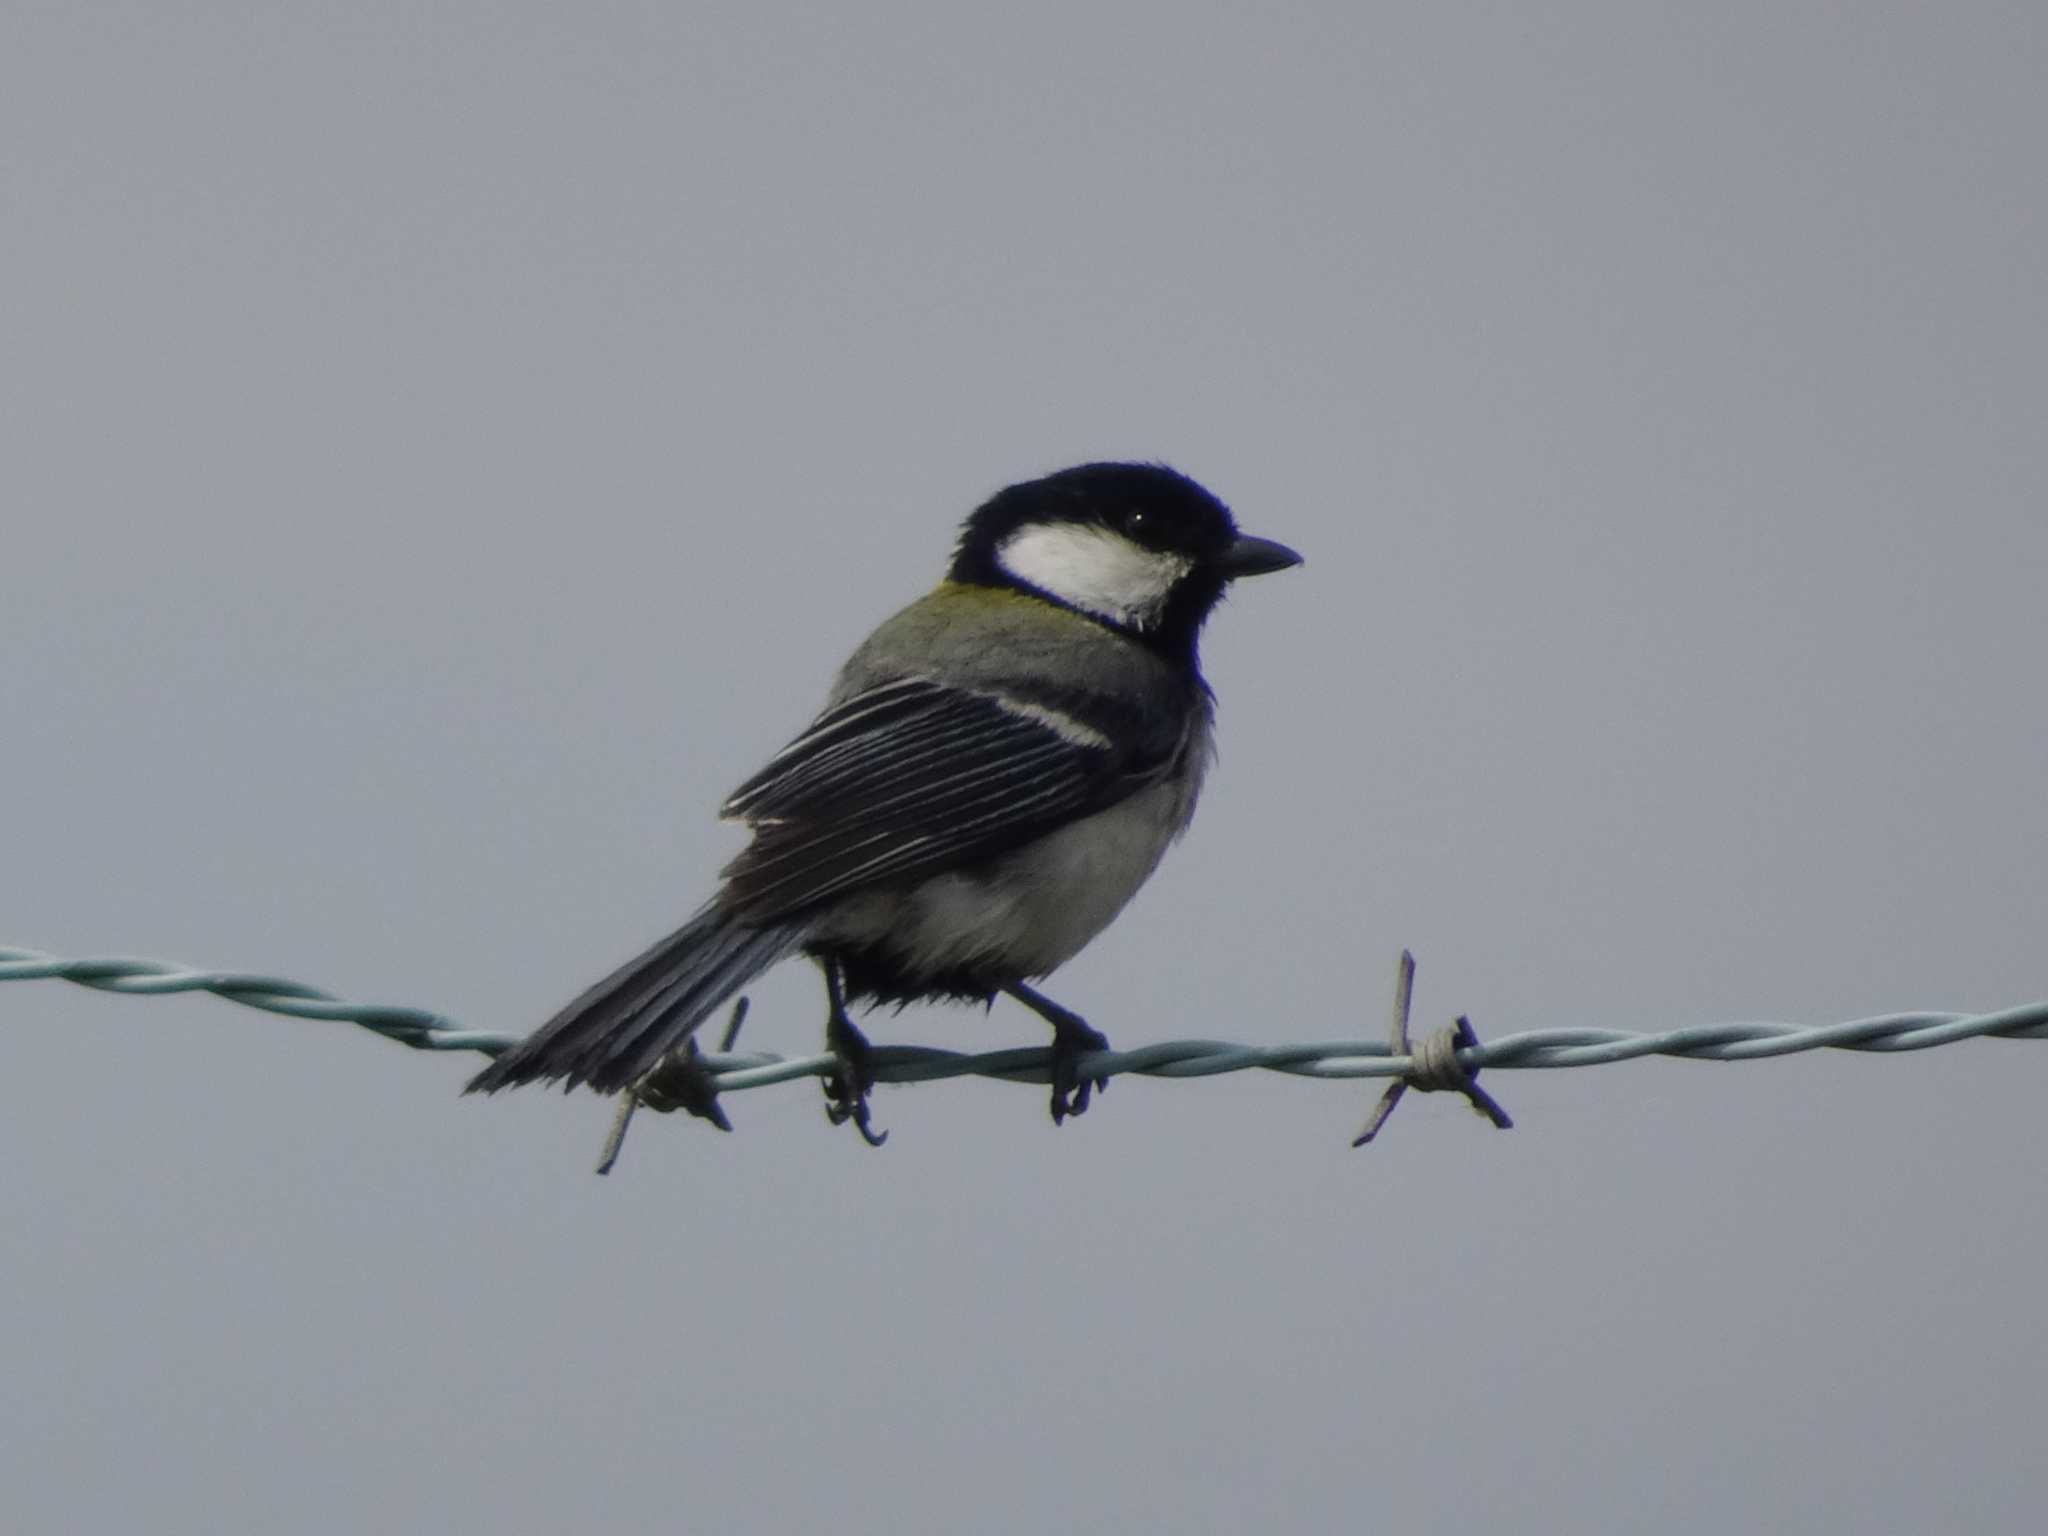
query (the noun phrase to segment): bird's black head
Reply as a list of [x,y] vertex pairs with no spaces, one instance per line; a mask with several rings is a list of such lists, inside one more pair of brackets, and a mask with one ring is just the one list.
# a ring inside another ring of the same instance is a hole
[[954,581],[1024,590],[1073,609],[1168,653],[1192,659],[1199,629],[1231,580],[1297,565],[1301,557],[1281,544],[1241,534],[1226,506],[1197,482],[1163,465],[1098,461],[1005,488],[976,510],[964,523],[950,575]]

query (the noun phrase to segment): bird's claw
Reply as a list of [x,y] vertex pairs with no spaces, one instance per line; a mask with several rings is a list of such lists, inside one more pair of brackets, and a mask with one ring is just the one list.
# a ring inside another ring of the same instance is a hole
[[1050,1111],[1053,1122],[1058,1126],[1067,1118],[1085,1113],[1096,1090],[1107,1092],[1109,1081],[1107,1076],[1091,1078],[1080,1076],[1078,1070],[1079,1061],[1088,1054],[1109,1050],[1109,1041],[1105,1035],[1085,1024],[1063,1024],[1057,1029],[1052,1050],[1052,1087]]
[[828,1120],[835,1126],[851,1121],[867,1145],[878,1148],[887,1141],[888,1132],[873,1129],[868,1094],[875,1081],[871,1060],[872,1048],[864,1036],[841,1015],[828,1026],[827,1047],[835,1058],[834,1068],[822,1078]]

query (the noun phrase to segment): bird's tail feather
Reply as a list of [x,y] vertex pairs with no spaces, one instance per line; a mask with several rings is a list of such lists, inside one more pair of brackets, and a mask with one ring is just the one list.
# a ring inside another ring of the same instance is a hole
[[801,947],[809,931],[804,923],[757,926],[741,924],[713,902],[682,927],[581,994],[545,1024],[473,1078],[464,1091],[490,1092],[539,1080],[564,1080],[569,1087],[585,1084],[607,1094],[631,1086],[746,983]]

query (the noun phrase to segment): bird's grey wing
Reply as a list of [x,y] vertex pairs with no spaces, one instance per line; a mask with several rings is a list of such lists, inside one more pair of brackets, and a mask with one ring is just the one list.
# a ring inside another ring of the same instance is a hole
[[1183,747],[1183,731],[1165,710],[1133,721],[1124,709],[1110,730],[1111,701],[1087,696],[1033,697],[961,689],[917,676],[878,684],[836,704],[728,799],[722,814],[752,826],[756,839],[725,870],[724,906],[746,922],[761,923],[782,919],[849,890],[930,873],[1002,852],[1065,822],[1106,808],[1165,773]]

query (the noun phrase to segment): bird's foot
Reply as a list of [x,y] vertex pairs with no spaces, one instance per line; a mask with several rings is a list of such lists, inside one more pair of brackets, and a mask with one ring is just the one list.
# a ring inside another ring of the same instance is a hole
[[1021,982],[1005,984],[1000,989],[1053,1026],[1051,1117],[1057,1126],[1067,1118],[1085,1113],[1095,1090],[1107,1091],[1108,1077],[1085,1078],[1079,1074],[1079,1062],[1085,1056],[1110,1049],[1106,1035],[1088,1025],[1084,1019]]
[[822,1079],[828,1119],[834,1126],[851,1121],[869,1147],[880,1147],[887,1139],[887,1132],[872,1129],[868,1094],[874,1083],[871,1044],[840,1008],[835,1008],[827,1024],[826,1047],[836,1059],[833,1070]]
[[1056,1020],[1053,1049],[1050,1113],[1055,1125],[1061,1124],[1067,1117],[1085,1114],[1095,1090],[1106,1091],[1109,1085],[1108,1077],[1089,1078],[1079,1075],[1079,1063],[1086,1055],[1111,1049],[1105,1034],[1070,1015],[1068,1020]]

